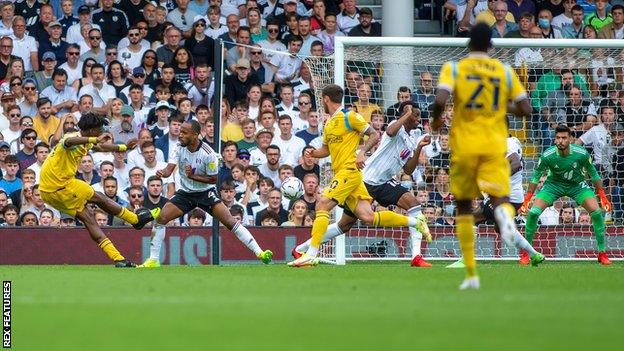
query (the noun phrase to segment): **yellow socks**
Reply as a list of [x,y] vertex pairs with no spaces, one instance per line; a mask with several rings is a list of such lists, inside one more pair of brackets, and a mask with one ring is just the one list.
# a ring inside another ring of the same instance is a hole
[[123,207],[122,208],[120,212],[120,213],[116,215],[118,217],[122,219],[126,222],[132,225],[138,223],[138,216],[133,212]]
[[113,243],[109,240],[111,239],[106,238],[97,245],[107,254],[107,255],[111,260],[116,261],[124,260],[125,259],[115,247]]
[[373,226],[378,227],[399,227],[408,226],[408,217],[395,213],[391,211],[382,211],[376,212],[374,214]]
[[312,239],[310,245],[316,249],[320,248],[322,241],[329,224],[329,212],[320,210],[316,212],[316,217],[313,223],[312,230]]
[[474,215],[458,215],[456,218],[456,225],[457,236],[459,240],[465,266],[467,277],[471,277],[476,276],[475,246],[474,219]]

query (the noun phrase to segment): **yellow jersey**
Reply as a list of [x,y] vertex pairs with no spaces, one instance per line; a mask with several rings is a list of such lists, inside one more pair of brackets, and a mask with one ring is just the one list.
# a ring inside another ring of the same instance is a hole
[[361,139],[361,135],[365,132],[369,125],[360,114],[346,109],[340,109],[325,123],[323,134],[323,143],[328,145],[331,161],[333,171],[336,173],[342,170],[352,169],[357,171],[356,160],[356,151],[359,145]]
[[39,187],[42,191],[51,192],[57,191],[65,186],[68,181],[75,178],[79,163],[84,155],[86,155],[94,144],[77,145],[67,148],[65,144],[66,139],[70,137],[79,137],[80,133],[71,133],[66,135],[54,148],[48,156],[41,167]]
[[453,93],[454,112],[450,134],[450,147],[453,153],[460,154],[505,154],[507,147],[508,128],[506,119],[507,109],[507,104],[509,100],[517,101],[526,97],[527,93],[515,72],[512,68],[496,59],[490,57],[483,53],[472,53],[457,62],[447,62],[442,67],[439,80],[438,89],[443,89]]

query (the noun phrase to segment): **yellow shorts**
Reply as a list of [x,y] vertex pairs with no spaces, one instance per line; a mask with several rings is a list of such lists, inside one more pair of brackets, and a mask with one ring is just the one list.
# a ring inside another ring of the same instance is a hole
[[83,211],[86,205],[87,201],[93,197],[94,191],[92,187],[84,181],[77,179],[72,179],[65,184],[65,186],[54,192],[48,192],[40,191],[41,197],[43,201],[61,212],[74,216],[79,212]]
[[359,200],[363,200],[372,201],[372,198],[369,194],[363,182],[362,173],[358,170],[344,170],[335,174],[330,184],[323,190],[323,196],[337,201],[339,205],[345,206],[354,213]]
[[463,155],[451,154],[450,182],[450,189],[456,200],[471,200],[480,196],[482,192],[495,197],[500,197],[509,196],[510,192],[510,166],[508,161],[504,155],[490,154]]

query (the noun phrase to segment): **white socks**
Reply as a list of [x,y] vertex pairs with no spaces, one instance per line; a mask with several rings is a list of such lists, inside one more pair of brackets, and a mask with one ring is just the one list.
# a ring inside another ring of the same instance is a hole
[[[421,247],[422,233],[415,229],[415,224],[408,227],[410,235],[410,241],[412,249],[412,258],[418,255],[421,255]],[[417,215],[421,213],[421,206],[416,206],[409,209],[407,213],[409,220],[414,220],[414,223]]]
[[510,246],[515,245],[514,240],[514,236],[517,229],[514,221],[510,214],[505,209],[501,204],[494,209],[494,213],[496,221],[497,222],[502,239]]
[[156,261],[160,262],[160,254],[162,243],[164,240],[166,232],[166,226],[154,222],[152,229],[152,236],[150,244],[150,259],[156,260]]
[[[329,241],[335,237],[343,234],[343,233],[340,229],[337,223],[333,223],[328,226],[328,227],[326,232],[323,238],[322,243],[325,243]],[[310,251],[309,250],[311,241],[311,238],[296,247],[296,251],[301,253]]]
[[526,251],[531,255],[536,254],[537,252],[521,233],[516,229],[514,235],[515,243],[516,247],[520,249],[524,249]]
[[259,246],[255,239],[249,231],[239,221],[233,226],[232,231],[241,242],[257,256],[259,256],[263,252]]

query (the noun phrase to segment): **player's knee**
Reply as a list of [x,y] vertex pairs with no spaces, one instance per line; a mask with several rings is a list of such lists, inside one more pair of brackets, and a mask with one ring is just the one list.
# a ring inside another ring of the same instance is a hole
[[323,197],[321,197],[318,201],[317,199],[316,207],[316,211],[323,210],[323,211],[327,211],[331,210],[333,202],[333,200]]
[[528,217],[534,218],[538,218],[541,214],[543,211],[542,209],[536,206],[532,206],[528,212]]

